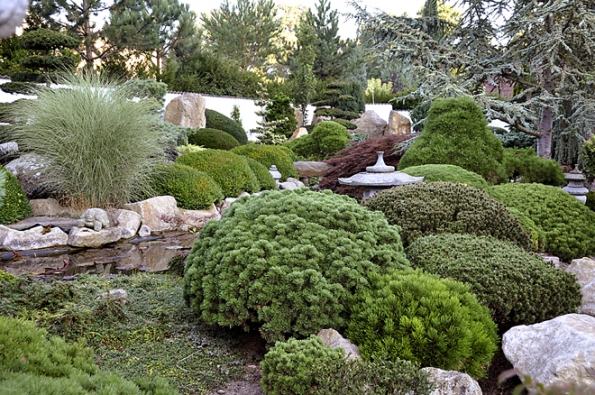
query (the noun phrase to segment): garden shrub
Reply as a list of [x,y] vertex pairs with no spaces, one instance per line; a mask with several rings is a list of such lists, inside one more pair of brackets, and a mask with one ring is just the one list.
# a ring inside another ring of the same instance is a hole
[[188,153],[201,151],[205,149],[205,148],[191,144],[186,144],[188,145],[183,145],[176,147],[176,151],[181,155],[182,155],[188,152]]
[[498,183],[506,179],[504,168],[502,164],[503,150],[501,142],[487,127],[487,122],[480,107],[476,104],[473,98],[467,96],[453,99],[437,99],[431,105],[423,130],[403,156],[399,164],[399,170],[414,166],[428,164],[447,164],[456,165],[479,174],[492,184]]
[[162,158],[162,135],[158,127],[158,116],[152,114],[148,101],[133,102],[127,99],[128,93],[123,86],[88,74],[67,77],[64,81],[71,89],[52,89],[40,86],[36,90],[38,99],[19,102],[11,111],[15,118],[29,120],[14,126],[12,135],[19,144],[19,148],[39,155],[47,165],[48,180],[45,186],[50,190],[59,190],[75,201],[94,207],[127,203],[145,194],[151,170]]
[[168,195],[173,196],[176,200],[178,207],[191,210],[201,210],[210,208],[213,203],[219,203],[224,197],[221,187],[207,174],[192,167],[176,163],[164,163],[157,166],[151,178],[151,186],[155,192],[156,196]]
[[313,335],[305,340],[290,339],[286,342],[278,342],[267,353],[261,363],[262,387],[266,394],[302,395],[307,394],[327,395],[336,394],[360,394],[364,395],[401,393],[429,394],[432,386],[425,373],[420,372],[417,364],[399,359],[392,361],[383,358],[367,361],[358,359],[344,360],[344,348],[332,349],[323,345],[321,339]]
[[297,127],[297,121],[295,115],[295,110],[291,107],[290,98],[281,92],[276,94],[266,106],[265,117],[266,122],[277,122],[273,128],[272,133],[278,135],[282,135],[288,138],[293,134]]
[[421,132],[424,128],[425,124],[425,120],[427,119],[429,109],[432,103],[430,102],[421,102],[415,106],[411,112],[411,116],[410,114],[412,125],[412,129],[416,132]]
[[539,183],[556,186],[565,185],[566,183],[562,167],[556,161],[551,159],[539,158],[533,148],[505,148],[504,153],[503,162],[508,179],[517,180],[524,183]]
[[323,159],[336,152],[345,148],[350,139],[350,136],[345,127],[333,121],[325,121],[316,125],[311,133],[294,140],[284,145],[289,148],[298,155],[306,158],[319,159]]
[[413,265],[426,271],[444,278],[449,278],[469,284],[472,291],[481,303],[490,309],[492,317],[503,332],[516,325],[527,325],[551,319],[564,314],[576,313],[581,301],[580,288],[573,274],[557,269],[550,262],[546,263],[541,256],[524,250],[509,242],[498,240],[488,236],[480,236],[457,234],[444,234],[423,237],[411,244],[407,250],[407,255]]
[[472,186],[478,189],[484,190],[489,186],[486,180],[478,174],[464,169],[458,166],[441,164],[427,164],[429,165],[414,166],[404,169],[403,172],[409,175],[417,177],[422,176],[424,177],[424,182],[435,182],[440,181],[444,182],[459,183]]
[[177,156],[178,151],[176,147],[188,145],[188,133],[191,129],[173,124],[159,119],[156,124],[157,131],[159,134],[160,145],[162,148],[166,157],[173,162]]
[[595,191],[589,191],[586,195],[587,200],[586,201],[585,205],[590,209],[593,211],[595,211]]
[[32,214],[32,208],[27,196],[17,178],[2,166],[0,166],[0,185],[2,185],[0,193],[1,202],[0,211],[0,224],[5,225],[14,223],[28,217]]
[[239,143],[241,145],[247,144],[248,142],[247,136],[245,131],[240,125],[230,118],[218,112],[209,109],[205,109],[206,128],[221,130],[228,133],[234,137]]
[[238,155],[249,157],[256,160],[265,166],[268,170],[273,165],[275,165],[282,176],[281,181],[285,181],[289,177],[298,178],[298,174],[293,162],[291,150],[281,146],[265,145],[248,144],[232,149],[232,152]]
[[418,363],[423,367],[434,367],[446,370],[456,370],[466,373],[475,378],[480,378],[484,376],[496,350],[498,341],[497,328],[490,316],[488,309],[480,304],[470,290],[469,286],[450,279],[443,279],[419,270],[414,271],[408,270],[386,274],[370,273],[370,288],[355,294],[350,304],[351,315],[346,337],[358,345],[361,355],[365,359],[375,356],[386,356],[394,360],[398,358]]
[[165,101],[165,97],[167,93],[167,84],[163,82],[159,82],[153,79],[132,79],[125,82],[124,85],[130,93],[130,98],[136,97],[142,99],[154,99],[162,103]]
[[230,134],[220,130],[205,128],[203,129],[198,129],[188,135],[188,142],[191,144],[201,146],[205,148],[225,150],[229,150],[240,145],[238,141]]
[[191,308],[199,313],[205,322],[225,326],[240,326],[247,330],[252,326],[258,326],[261,334],[269,343],[291,336],[307,336],[327,327],[340,329],[345,323],[347,301],[350,295],[366,285],[368,273],[389,268],[404,268],[408,266],[397,228],[389,225],[380,213],[371,212],[362,207],[353,199],[326,191],[320,193],[301,188],[296,190],[264,191],[261,195],[241,198],[222,214],[221,220],[208,222],[195,243],[188,258],[184,282],[184,298]]
[[143,390],[136,384],[114,373],[100,371],[94,362],[92,350],[84,347],[79,343],[68,343],[58,336],[47,337],[46,331],[35,327],[33,323],[11,318],[0,316],[0,393],[5,394],[24,394],[37,395],[54,394],[75,395],[98,394],[162,395],[177,394],[176,390],[160,379],[148,380],[142,378]]
[[177,158],[176,163],[186,165],[194,168],[209,175],[221,188],[225,197],[236,197],[241,193],[245,191],[251,193],[257,192],[259,189],[258,181],[244,157],[240,156],[228,151],[218,150],[207,149],[196,152],[188,152]]
[[453,233],[466,233],[478,235],[488,235],[503,240],[508,240],[525,249],[530,250],[532,246],[530,234],[524,230],[519,220],[510,213],[504,204],[489,196],[486,192],[473,187],[455,183],[432,182],[412,184],[395,187],[389,190],[380,192],[364,201],[364,205],[369,209],[383,212],[389,223],[402,227],[401,235],[405,247],[418,238],[430,234]]
[[495,129],[491,128],[494,132],[496,137],[500,139],[504,148],[527,148],[532,147],[536,144],[537,138],[526,133],[520,132],[515,127],[510,127],[510,131],[500,128]]
[[595,214],[577,199],[563,190],[552,186],[536,184],[510,183],[491,187],[488,191],[491,195],[509,207],[515,208],[530,218],[545,234],[545,242],[542,250],[555,255],[565,262],[569,262],[573,259],[595,254]]
[[333,119],[333,122],[340,124],[340,125],[345,127],[348,130],[353,130],[357,129],[357,125],[345,119],[337,118]]
[[257,179],[261,190],[272,190],[277,189],[277,186],[275,180],[269,170],[263,165],[259,162],[252,158],[246,156],[245,158],[247,162]]
[[546,242],[546,235],[544,231],[538,226],[535,223],[528,215],[513,207],[507,207],[508,211],[514,216],[518,218],[524,230],[530,234],[532,245],[532,251],[541,251]]
[[0,85],[0,90],[4,91],[5,93],[14,94],[31,95],[35,94],[35,85],[31,83],[25,82],[8,82]]

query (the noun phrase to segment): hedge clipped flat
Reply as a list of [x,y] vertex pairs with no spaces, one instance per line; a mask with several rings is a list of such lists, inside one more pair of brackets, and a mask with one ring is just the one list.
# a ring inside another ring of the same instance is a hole
[[524,251],[514,244],[489,237],[457,234],[445,234],[436,236],[429,236],[416,240],[407,250],[407,254],[413,265],[445,278],[450,278],[469,284],[480,302],[489,308],[493,318],[503,332],[514,325],[527,325],[551,319],[564,314],[576,313],[581,301],[581,294],[574,275],[555,268],[540,256],[531,252]]
[[303,188],[297,190],[265,191],[261,195],[240,199],[224,212],[220,221],[209,221],[202,231],[188,258],[185,275],[184,292],[186,301],[207,323],[225,326],[240,326],[247,330],[252,326],[258,326],[263,337],[270,343],[290,336],[307,336],[329,327],[338,328],[345,326],[346,304],[351,294],[367,284],[369,272],[408,267],[397,227],[390,226],[380,213],[371,212],[362,207],[353,199],[328,192],[319,193]]

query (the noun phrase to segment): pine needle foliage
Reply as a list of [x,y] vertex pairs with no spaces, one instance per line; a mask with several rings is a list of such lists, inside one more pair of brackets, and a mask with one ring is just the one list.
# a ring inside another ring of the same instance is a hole
[[444,278],[450,278],[470,285],[472,291],[481,303],[489,308],[493,318],[502,332],[515,325],[528,325],[551,319],[564,314],[576,313],[581,302],[580,288],[574,275],[558,269],[538,255],[524,250],[509,242],[498,240],[488,236],[479,236],[459,234],[443,234],[429,236],[418,239],[407,249],[407,256],[415,267]]
[[290,337],[308,336],[326,327],[340,328],[345,325],[347,298],[366,285],[369,272],[393,268],[404,268],[409,266],[404,256],[398,228],[389,225],[380,213],[368,211],[346,196],[335,195],[328,191],[317,193],[305,188],[295,190],[265,191],[261,195],[241,198],[223,213],[221,220],[208,222],[195,243],[187,260],[184,288],[185,300],[193,310],[199,313],[205,322],[225,326],[239,326],[248,331],[252,325],[258,327],[262,337],[270,343]]
[[480,304],[470,290],[469,286],[453,280],[440,278],[419,270],[410,270],[386,274],[372,273],[370,277],[370,288],[354,295],[350,304],[350,319],[346,337],[357,344],[364,359],[368,359],[374,356],[386,356],[392,360],[403,359],[418,363],[423,367],[435,367],[446,370],[455,370],[464,372],[475,378],[483,378],[497,348],[498,339],[497,328],[490,316],[488,309]]
[[430,234],[453,233],[463,233],[492,236],[502,240],[508,240],[526,250],[531,250],[532,245],[530,235],[523,228],[519,220],[509,212],[504,204],[488,195],[485,191],[469,186],[457,183],[441,182],[434,182],[404,185],[380,192],[364,201],[364,205],[369,209],[383,212],[389,223],[400,226],[404,245],[408,246],[417,238]]
[[423,175],[424,179],[423,182],[444,182],[459,183],[472,186],[478,189],[485,190],[489,186],[485,179],[478,174],[464,169],[458,166],[453,165],[435,164],[427,164],[429,165],[414,166],[404,169],[403,172],[409,175],[418,177]]
[[73,199],[94,206],[100,206],[124,204],[145,193],[149,174],[162,157],[163,153],[159,145],[161,136],[157,127],[159,119],[151,112],[152,106],[149,101],[134,102],[127,99],[129,93],[122,85],[88,74],[70,76],[61,81],[70,89],[52,89],[45,87],[36,87],[37,100],[20,101],[11,110],[12,118],[27,120],[11,129],[14,138],[24,150],[36,152],[47,163],[48,175],[47,186],[49,190],[61,191]]
[[562,167],[556,161],[551,159],[539,158],[535,150],[530,148],[505,148],[504,153],[503,162],[508,179],[517,180],[524,183],[541,183],[546,185],[559,186],[567,184]]

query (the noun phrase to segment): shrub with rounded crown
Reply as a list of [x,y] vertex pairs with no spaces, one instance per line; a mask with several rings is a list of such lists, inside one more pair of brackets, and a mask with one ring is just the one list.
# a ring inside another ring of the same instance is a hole
[[329,191],[320,193],[301,188],[296,190],[266,191],[259,195],[239,199],[223,214],[221,220],[208,222],[193,247],[187,261],[184,283],[185,299],[191,308],[199,313],[205,322],[225,326],[241,326],[246,330],[256,325],[266,340],[272,342],[291,336],[307,336],[327,327],[340,328],[345,325],[346,305],[349,296],[366,285],[369,272],[408,267],[397,228],[389,225],[380,213],[368,211],[351,198],[333,194]]
[[325,121],[316,125],[311,133],[287,143],[285,145],[298,155],[308,158],[321,159],[327,157],[331,154],[344,149],[351,138],[345,127],[333,121]]
[[205,128],[203,129],[198,129],[188,135],[188,143],[206,148],[214,149],[229,150],[240,145],[238,141],[233,136],[226,132],[214,129]]
[[519,220],[511,214],[503,204],[489,196],[486,192],[473,187],[455,183],[433,182],[404,185],[392,188],[381,192],[365,200],[364,205],[369,209],[383,212],[389,223],[403,227],[401,234],[405,247],[421,236],[430,234],[453,233],[466,233],[480,235],[488,235],[504,240],[508,240],[529,251],[532,247],[530,234],[524,230]]
[[231,149],[235,154],[253,158],[265,166],[268,170],[273,165],[275,165],[282,176],[281,181],[285,181],[288,177],[298,178],[298,174],[293,162],[291,155],[291,151],[284,147],[272,145],[266,145],[249,144]]
[[6,225],[16,222],[28,217],[32,214],[32,208],[26,194],[18,180],[14,175],[2,166],[0,166],[0,173],[2,173],[0,180],[0,187],[3,191],[2,203],[0,207],[0,224]]
[[541,256],[524,250],[509,242],[498,240],[491,237],[459,234],[444,234],[417,239],[407,250],[407,255],[414,266],[445,278],[449,278],[469,284],[472,291],[481,303],[490,309],[493,318],[503,332],[514,325],[527,325],[551,319],[564,314],[575,313],[581,302],[581,294],[575,276],[562,270],[554,268],[550,263],[546,263]]
[[247,135],[243,128],[236,122],[232,119],[216,111],[209,109],[205,109],[206,128],[221,130],[230,134],[238,141],[241,146],[248,143]]
[[566,183],[563,170],[557,161],[551,159],[539,158],[535,150],[530,148],[505,148],[503,161],[508,178],[513,180],[520,179],[520,182],[527,183],[539,183],[556,186],[564,185]]
[[277,186],[275,180],[269,170],[263,165],[261,163],[250,157],[244,157],[257,179],[261,190],[272,190],[277,189]]
[[496,325],[492,321],[488,309],[480,304],[469,290],[469,286],[450,279],[441,279],[437,276],[425,273],[421,270],[396,271],[385,275],[375,273],[370,274],[370,289],[355,294],[350,305],[350,316],[347,337],[357,344],[364,359],[376,356],[387,356],[392,359],[400,358],[418,363],[423,367],[434,367],[446,370],[458,370],[477,378],[485,376],[485,368],[489,365],[497,347],[498,338]]
[[422,176],[424,177],[424,182],[435,182],[440,181],[444,182],[459,183],[475,187],[476,188],[484,190],[489,186],[486,180],[478,174],[464,169],[461,167],[455,165],[437,164],[428,164],[426,165],[414,166],[401,170],[406,174],[417,177]]
[[220,150],[205,149],[197,152],[187,152],[176,159],[176,163],[187,165],[207,174],[218,183],[222,190],[225,197],[236,197],[244,191],[252,193],[259,191],[260,187],[257,179],[244,157],[235,154],[228,151]]

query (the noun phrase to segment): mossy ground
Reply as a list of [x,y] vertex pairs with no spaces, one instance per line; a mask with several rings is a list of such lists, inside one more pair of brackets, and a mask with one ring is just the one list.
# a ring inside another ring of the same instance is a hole
[[[47,282],[31,277],[22,277],[15,281],[0,281],[0,314],[32,320],[39,326],[70,341],[81,340],[93,349],[97,363],[105,369],[117,371],[127,377],[161,377],[166,379],[183,394],[204,394],[233,380],[242,379],[246,365],[258,364],[264,353],[263,345],[258,335],[209,326],[199,323],[197,316],[185,306],[182,295],[182,277],[168,274],[138,274],[111,278],[85,275],[73,282],[55,281]],[[127,303],[123,306],[113,300],[97,299],[102,292],[123,287],[128,293]]]

